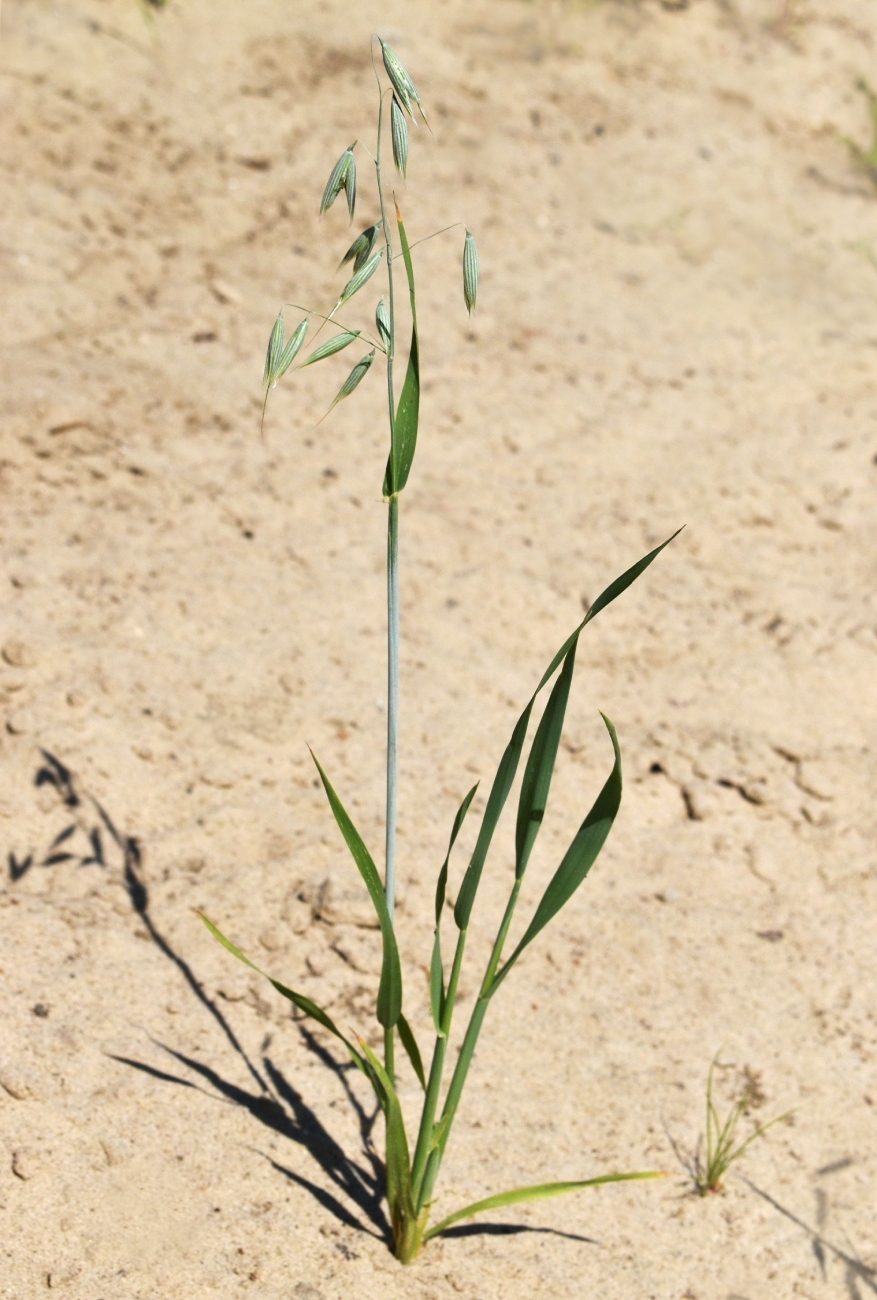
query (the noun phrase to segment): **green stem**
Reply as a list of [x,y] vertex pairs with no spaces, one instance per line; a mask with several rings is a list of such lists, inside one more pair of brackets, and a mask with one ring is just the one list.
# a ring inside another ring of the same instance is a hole
[[521,888],[522,877],[515,881],[487,966],[478,999],[473,1010],[447,1094],[441,1118],[446,1124],[440,1142],[430,1155],[420,1190],[419,1203],[426,1204],[431,1200],[432,1193],[450,1133],[490,998],[490,988],[496,973]]
[[458,935],[456,949],[441,1019],[441,1032],[436,1039],[412,1167],[412,1189],[418,1215],[423,1207],[423,1178],[429,1156],[444,1066],[466,939],[466,930],[461,930]]
[[389,914],[393,918],[395,899],[395,867],[397,792],[398,699],[399,695],[399,610],[398,587],[398,497],[394,494],[389,500],[388,521],[387,567],[388,644],[387,766],[386,811],[386,857],[385,890]]
[[[387,572],[388,645],[387,751],[386,764],[385,894],[391,919],[394,915],[397,800],[397,755],[398,733],[399,666],[398,532],[398,496],[391,490],[388,507]],[[375,163],[376,180],[380,204],[383,236],[387,252],[390,329],[389,345],[387,349],[387,390],[391,450],[395,437],[395,408],[393,374],[395,346],[395,314],[392,246],[387,219],[381,167],[382,146],[383,96],[379,82],[379,106]],[[391,1028],[385,1035],[386,1070],[393,1080],[393,1032]]]

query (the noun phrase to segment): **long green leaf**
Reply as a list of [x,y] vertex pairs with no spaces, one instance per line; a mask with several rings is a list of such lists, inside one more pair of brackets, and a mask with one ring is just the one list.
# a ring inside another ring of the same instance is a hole
[[441,1023],[444,1009],[444,983],[440,936],[440,924],[445,898],[449,860],[452,849],[466,816],[479,784],[475,783],[462,802],[455,817],[446,855],[437,882],[435,902],[435,928],[430,970],[430,1002],[433,1019],[437,1034],[442,1035]]
[[588,610],[582,626],[592,620],[599,612],[613,601],[636,580],[664,548],[669,544],[683,531],[684,525],[678,529],[667,539],[626,571],[603,591],[593,603]]
[[478,839],[458,896],[455,911],[455,922],[461,930],[467,928],[488,850],[515,776],[525,741],[527,729],[536,697],[574,646],[584,627],[604,608],[626,589],[652,562],[657,556],[680,533],[681,529],[645,556],[607,587],[590,607],[584,618],[557,652],[543,675],[517,723],[499,765],[484,813]]
[[235,945],[202,913],[198,912],[200,918],[214,938],[229,952],[241,962],[267,979],[280,994],[291,1002],[306,1015],[319,1023],[342,1042],[359,1068],[363,1071],[374,1085],[375,1080],[364,1059],[323,1009],[304,995],[297,993],[273,978],[259,968]]
[[412,316],[412,331],[407,370],[395,417],[391,450],[384,481],[384,496],[400,493],[406,485],[415,453],[419,419],[420,383],[418,330],[417,326],[415,284],[409,245],[403,221],[397,205],[396,212],[402,252],[408,282]]
[[426,1090],[426,1079],[421,1055],[414,1035],[409,1024],[404,1015],[400,1013],[397,1025],[400,1038],[417,1077],[424,1091]]
[[523,748],[530,717],[536,697],[534,693],[517,722],[511,738],[501,759],[488,799],[475,847],[460,889],[454,911],[454,918],[459,930],[467,930],[481,875],[493,835],[513,783]]
[[360,1045],[385,1094],[384,1110],[386,1129],[386,1193],[395,1237],[399,1225],[416,1219],[411,1183],[411,1172],[409,1152],[402,1111],[393,1083],[384,1067],[364,1040],[360,1039]]
[[622,791],[621,757],[616,733],[612,723],[605,715],[601,715],[611,738],[615,759],[612,770],[603,787],[548,886],[527,929],[514,952],[495,977],[488,992],[490,997],[526,947],[566,904],[584,880],[603,846],[619,809]]
[[524,873],[544,816],[574,671],[577,641],[568,652],[537,729],[526,765],[520,793],[516,833],[516,879],[520,879]]
[[396,1024],[401,1013],[402,1001],[402,980],[399,956],[392,920],[389,914],[381,881],[372,858],[315,756],[312,755],[334,816],[372,900],[381,928],[383,944],[383,957],[377,1005],[377,1020],[388,1029]]
[[509,1205],[546,1199],[591,1187],[612,1183],[647,1180],[665,1177],[665,1173],[648,1171],[622,1174],[610,1174],[586,1180],[559,1182],[517,1188],[492,1196],[463,1208],[436,1224],[424,1234],[424,1242],[448,1229],[463,1220],[484,1212]]

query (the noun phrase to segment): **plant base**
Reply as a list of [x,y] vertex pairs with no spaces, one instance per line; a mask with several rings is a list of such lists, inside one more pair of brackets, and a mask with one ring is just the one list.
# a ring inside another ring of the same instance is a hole
[[394,1255],[402,1264],[408,1264],[414,1261],[422,1248],[424,1232],[426,1228],[429,1210],[427,1206],[417,1218],[403,1218],[393,1221]]

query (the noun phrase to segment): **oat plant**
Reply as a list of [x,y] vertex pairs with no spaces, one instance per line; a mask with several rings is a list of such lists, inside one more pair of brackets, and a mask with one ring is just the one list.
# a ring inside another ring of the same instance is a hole
[[[539,1200],[601,1184],[661,1176],[650,1172],[616,1173],[515,1188],[465,1206],[429,1224],[437,1181],[485,1017],[503,983],[525,951],[579,888],[598,856],[618,812],[622,790],[621,758],[615,728],[604,716],[613,759],[611,771],[510,952],[506,951],[530,856],[542,826],[574,672],[578,642],[586,626],[649,566],[667,542],[651,551],[607,587],[551,659],[519,717],[490,787],[471,857],[456,891],[452,912],[453,956],[447,966],[441,928],[448,925],[450,857],[478,787],[468,790],[456,814],[436,884],[433,939],[428,982],[434,1041],[429,1065],[425,1067],[413,1028],[403,1013],[403,982],[394,924],[399,680],[398,552],[400,499],[411,472],[418,435],[421,380],[414,259],[406,228],[386,173],[388,143],[397,175],[406,177],[409,149],[409,123],[428,122],[419,94],[395,53],[377,37],[371,53],[378,89],[376,140],[372,149],[357,138],[344,150],[330,173],[319,208],[323,214],[343,195],[352,222],[358,199],[357,161],[370,163],[376,192],[377,218],[354,238],[338,267],[349,267],[349,277],[326,315],[307,310],[287,337],[282,310],[271,332],[264,373],[265,399],[287,371],[321,362],[356,344],[367,347],[337,389],[329,410],[354,393],[380,355],[387,386],[388,455],[382,483],[387,512],[388,683],[384,878],[319,761],[314,760],[329,806],[374,906],[382,937],[382,966],[374,1014],[383,1033],[383,1060],[364,1037],[346,1032],[307,996],[266,975],[279,993],[338,1040],[374,1090],[385,1121],[386,1195],[396,1257],[406,1264],[415,1258],[424,1242],[469,1217],[515,1203]],[[449,1051],[470,919],[493,838],[523,759],[514,841],[507,855],[511,865],[508,899],[460,1046]],[[408,1130],[398,1095],[396,1049],[400,1044],[424,1092],[418,1124]],[[478,254],[472,233],[462,226],[463,306],[472,315],[478,297]],[[409,342],[401,391],[396,395],[396,361],[400,335],[398,281],[403,273],[407,289]],[[346,320],[352,299],[381,282],[372,331]],[[253,970],[258,968],[205,917],[205,923],[217,941]],[[299,360],[314,321],[320,322],[310,342],[327,326],[336,330]],[[532,737],[529,730],[539,696],[551,685]]]
[[744,1088],[741,1094],[731,1107],[725,1119],[721,1120],[713,1099],[714,1073],[719,1061],[720,1052],[712,1060],[708,1074],[706,1096],[706,1115],[705,1156],[697,1155],[693,1172],[696,1189],[701,1196],[720,1191],[727,1171],[744,1153],[753,1142],[790,1115],[793,1111],[788,1111],[757,1128],[744,1140],[737,1142],[737,1131],[740,1120],[749,1107],[752,1099],[748,1088]]

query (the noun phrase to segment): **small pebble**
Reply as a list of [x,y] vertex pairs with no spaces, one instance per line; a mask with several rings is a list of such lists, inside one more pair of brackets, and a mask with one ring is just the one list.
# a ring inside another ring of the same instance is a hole
[[38,1173],[41,1165],[37,1152],[30,1148],[17,1148],[12,1155],[12,1171],[14,1175],[23,1181],[28,1181]]
[[8,640],[2,648],[2,658],[8,665],[18,668],[32,667],[35,663],[35,657],[29,647],[19,640]]

